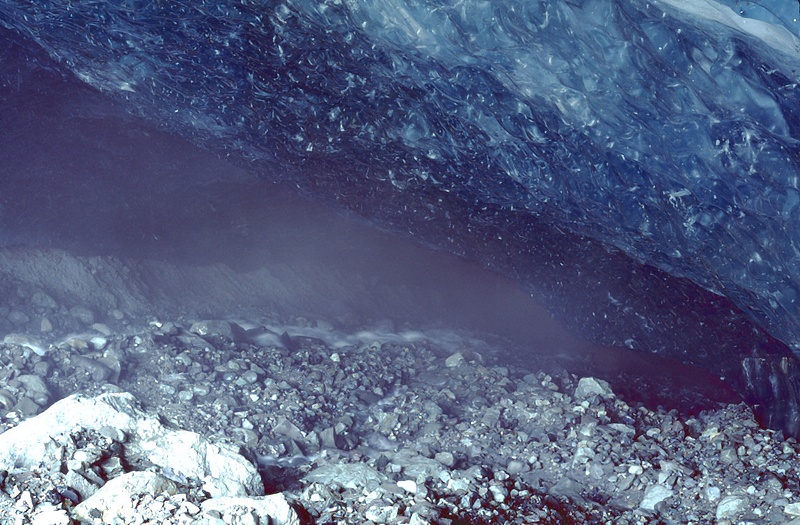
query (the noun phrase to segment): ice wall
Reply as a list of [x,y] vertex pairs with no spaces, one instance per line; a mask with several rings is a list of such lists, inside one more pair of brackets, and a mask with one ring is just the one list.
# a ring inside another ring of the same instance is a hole
[[118,2],[9,0],[0,5],[0,23],[45,51],[49,58],[29,59],[51,69],[57,66],[121,103],[130,111],[202,146],[261,171],[276,170],[308,192],[376,222],[477,259],[525,281],[583,336],[602,342],[680,357],[725,375],[756,405],[764,406],[768,423],[797,430],[794,367],[780,364],[793,357],[781,343],[800,350],[798,219],[800,212],[800,118],[798,8],[796,2],[558,1],[278,1]]

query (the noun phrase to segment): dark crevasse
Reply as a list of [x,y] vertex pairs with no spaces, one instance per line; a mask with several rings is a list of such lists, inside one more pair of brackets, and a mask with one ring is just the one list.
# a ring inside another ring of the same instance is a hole
[[798,8],[796,2],[740,2],[608,1],[516,2],[294,1],[272,2],[48,1],[33,3],[11,0],[0,5],[0,23],[11,31],[6,38],[20,48],[39,45],[44,54],[26,49],[23,68],[6,50],[2,81],[9,87],[28,66],[66,72],[119,103],[125,110],[266,176],[277,173],[309,194],[387,228],[478,261],[522,281],[573,332],[596,343],[655,353],[704,367],[727,381],[756,408],[763,423],[799,434],[797,367],[791,350],[800,348],[798,217],[800,213],[800,118]]

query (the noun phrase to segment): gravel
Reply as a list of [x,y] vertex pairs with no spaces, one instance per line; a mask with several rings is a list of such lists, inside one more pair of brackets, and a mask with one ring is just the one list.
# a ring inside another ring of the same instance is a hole
[[[92,324],[97,318],[89,309],[73,308],[66,313],[85,327],[82,332],[50,345],[18,333],[0,346],[0,431],[9,431],[27,420],[33,421],[56,402],[75,393],[92,402],[126,393],[143,421],[161,421],[186,441],[235,451],[258,470],[266,496],[210,494],[208,475],[218,476],[222,487],[226,472],[181,475],[181,468],[142,460],[143,438],[128,428],[92,427],[90,413],[75,415],[75,427],[54,438],[61,451],[34,465],[0,464],[0,519],[4,523],[111,523],[123,525],[153,522],[169,524],[348,523],[400,524],[577,523],[800,523],[799,443],[759,427],[744,403],[691,415],[627,404],[602,379],[504,366],[498,355],[469,339],[403,332],[338,333],[327,323],[295,319],[276,324],[273,315],[268,323],[178,319],[154,322],[129,334]],[[102,512],[84,503],[102,489],[109,503]]]

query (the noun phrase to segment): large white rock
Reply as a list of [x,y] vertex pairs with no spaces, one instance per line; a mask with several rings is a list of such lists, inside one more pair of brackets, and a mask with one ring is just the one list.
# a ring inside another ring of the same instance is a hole
[[107,393],[92,397],[75,394],[57,402],[41,414],[24,422],[0,435],[0,468],[11,470],[51,466],[52,459],[60,447],[59,438],[81,429],[99,430],[110,427],[124,433],[127,439],[124,445],[126,457],[140,457],[158,466],[171,475],[182,476],[200,481],[212,497],[227,496],[263,495],[263,485],[256,468],[231,445],[212,443],[195,433],[168,429],[155,416],[145,413],[130,393]]
[[216,511],[220,513],[227,524],[233,521],[224,519],[226,515],[230,516],[238,514],[244,511],[255,515],[261,523],[269,523],[275,525],[299,525],[300,521],[298,515],[282,493],[259,497],[227,497],[213,498],[202,502],[201,507],[204,512]]
[[154,497],[162,493],[173,495],[177,492],[177,485],[159,474],[151,472],[130,472],[121,475],[109,481],[89,498],[75,507],[74,515],[83,521],[94,522],[93,516],[102,518],[104,523],[112,523],[115,517],[134,514],[136,512],[133,503],[138,495],[147,494]]

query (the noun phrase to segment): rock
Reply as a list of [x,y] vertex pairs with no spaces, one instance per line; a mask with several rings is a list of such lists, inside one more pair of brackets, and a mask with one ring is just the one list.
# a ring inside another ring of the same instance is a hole
[[383,524],[392,522],[398,516],[398,508],[394,505],[386,505],[379,502],[375,502],[365,511],[364,516],[367,519],[377,524]]
[[202,337],[207,337],[212,335],[229,339],[234,340],[234,330],[231,322],[220,320],[204,320],[195,322],[190,326],[189,331]]
[[728,519],[734,517],[747,508],[748,504],[748,500],[743,497],[730,495],[723,498],[722,499],[717,506],[716,511],[716,520]]
[[112,331],[106,324],[102,323],[94,323],[89,327],[97,332],[107,337],[112,335]]
[[462,365],[466,362],[464,357],[461,352],[456,352],[448,357],[445,361],[445,366],[449,368],[455,368]]
[[26,324],[30,321],[30,317],[22,311],[18,310],[13,310],[8,314],[7,318],[11,323],[18,326]]
[[793,503],[787,504],[784,508],[784,512],[788,515],[794,517],[800,517],[800,503]]
[[[37,512],[31,517],[31,525],[69,525],[72,523],[71,519],[66,510],[53,507],[46,505],[42,505],[37,508]],[[51,507],[49,508],[41,508],[43,507]]]
[[65,474],[65,481],[67,486],[77,491],[83,500],[87,499],[97,492],[99,487],[87,479],[76,471],[70,470]]
[[451,467],[455,464],[455,460],[454,455],[450,452],[439,452],[434,455],[434,459],[438,462],[447,467]]
[[710,486],[705,488],[703,492],[709,501],[715,501],[719,499],[721,495],[721,491],[718,487]]
[[204,489],[214,496],[263,495],[263,486],[257,471],[232,445],[211,443],[196,433],[166,429],[157,417],[144,413],[132,395],[125,393],[109,393],[90,398],[76,393],[56,403],[39,416],[28,420],[0,435],[0,464],[14,465],[18,468],[33,468],[48,461],[59,448],[59,440],[77,428],[99,431],[108,427],[116,428],[130,438],[125,445],[125,454],[144,458],[169,473],[201,481]]
[[94,323],[95,317],[93,311],[88,308],[79,306],[76,306],[69,309],[69,314],[81,323],[86,326],[90,326]]
[[641,502],[640,503],[639,508],[648,511],[655,511],[656,506],[663,501],[673,496],[674,492],[666,486],[658,484],[653,484],[646,488]]
[[304,442],[305,437],[298,427],[286,418],[280,418],[273,429],[273,433],[284,435],[298,442]]
[[583,446],[579,446],[576,451],[572,464],[573,468],[586,463],[595,458],[595,452],[590,448]]
[[304,476],[304,480],[311,483],[334,484],[338,485],[344,488],[355,489],[360,489],[369,491],[373,490],[382,483],[387,480],[386,476],[382,474],[373,468],[365,464],[353,463],[355,464],[334,464],[321,466],[313,470]]
[[598,395],[602,397],[613,398],[614,394],[609,385],[606,381],[597,379],[590,377],[585,377],[580,379],[574,394],[576,399],[585,399],[595,395]]
[[129,472],[109,481],[90,497],[75,507],[74,512],[75,516],[84,521],[93,522],[95,517],[101,517],[104,523],[113,523],[115,517],[133,510],[132,503],[136,501],[138,495],[147,494],[154,496],[162,493],[175,494],[177,490],[176,485],[164,477],[153,472]]
[[33,401],[42,406],[46,405],[49,400],[50,394],[49,390],[43,380],[36,375],[24,374],[16,377],[17,380],[24,385],[27,394]]
[[506,470],[510,475],[514,476],[523,472],[530,470],[530,468],[528,464],[522,461],[516,460],[510,460],[507,465]]
[[406,477],[417,480],[428,478],[437,477],[442,470],[442,464],[436,460],[422,456],[410,450],[404,449],[394,455],[392,459],[392,464],[399,466]]
[[24,334],[10,333],[5,335],[3,341],[4,344],[17,345],[22,346],[29,349],[38,355],[43,356],[47,354],[47,346],[42,341]]
[[399,480],[396,484],[401,488],[406,491],[412,494],[416,494],[417,490],[417,483],[412,480]]
[[268,496],[254,497],[221,497],[208,499],[201,504],[202,511],[206,513],[217,512],[221,514],[224,523],[233,523],[232,516],[241,514],[241,509],[248,509],[259,520],[254,523],[269,523],[275,525],[300,525],[300,519],[283,494],[273,494]]

